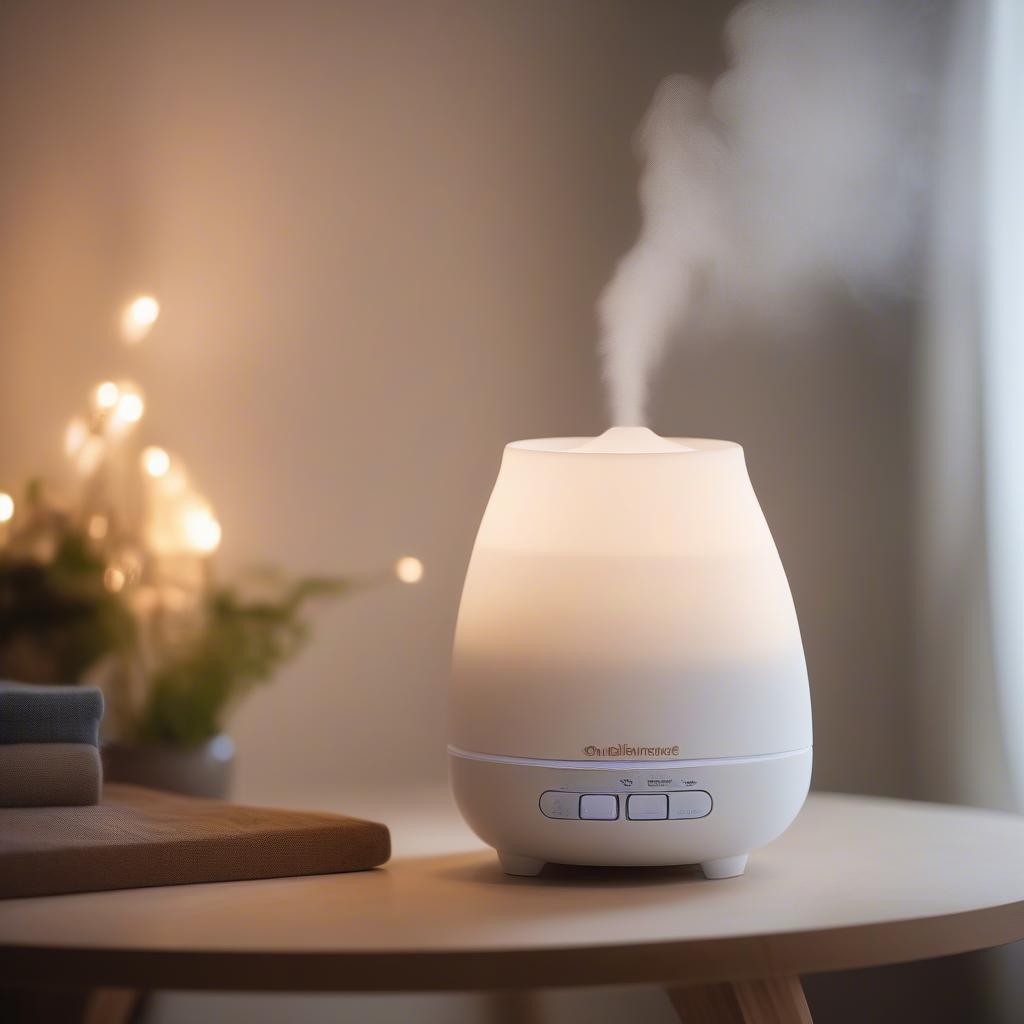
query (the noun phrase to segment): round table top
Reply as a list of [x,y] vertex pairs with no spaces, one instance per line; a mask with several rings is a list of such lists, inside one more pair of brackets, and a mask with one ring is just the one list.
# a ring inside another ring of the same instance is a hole
[[392,817],[397,856],[383,869],[349,874],[158,888],[0,901],[0,983],[46,981],[119,987],[361,991],[503,989],[584,985],[717,981],[850,968],[945,955],[1024,939],[1024,817],[887,799],[814,794],[787,834],[753,855],[744,877],[706,881],[696,868],[599,869],[549,866],[539,878],[510,878],[500,872],[495,855],[472,838],[449,806]]

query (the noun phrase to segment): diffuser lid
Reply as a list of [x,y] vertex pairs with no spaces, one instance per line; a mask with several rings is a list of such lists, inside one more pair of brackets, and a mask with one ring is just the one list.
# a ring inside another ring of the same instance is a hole
[[643,426],[617,426],[609,429],[599,436],[588,440],[579,446],[568,450],[573,452],[603,454],[655,454],[689,452],[695,450],[680,440],[664,438]]
[[672,454],[676,455],[740,448],[732,442],[704,439],[662,437],[645,426],[615,426],[596,437],[541,438],[517,441],[507,445],[508,450],[565,455],[653,455]]

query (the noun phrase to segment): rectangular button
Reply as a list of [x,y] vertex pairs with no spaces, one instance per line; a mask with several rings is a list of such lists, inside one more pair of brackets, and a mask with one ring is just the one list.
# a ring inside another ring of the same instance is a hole
[[712,799],[708,792],[701,790],[680,792],[673,792],[669,794],[669,819],[701,818],[708,815],[712,809]]
[[592,794],[586,794],[581,797],[580,804],[580,818],[588,820],[616,820],[618,816],[618,799],[615,795]]
[[627,817],[632,820],[649,820],[666,819],[668,815],[668,796],[664,794],[631,794],[627,800]]
[[560,819],[578,819],[580,798],[579,793],[566,793],[558,791],[545,791],[540,798],[540,809],[546,817]]

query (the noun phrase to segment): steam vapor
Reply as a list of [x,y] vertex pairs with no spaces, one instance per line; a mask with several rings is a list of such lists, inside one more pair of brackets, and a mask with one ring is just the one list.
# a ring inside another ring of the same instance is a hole
[[642,224],[636,244],[621,260],[598,305],[604,366],[614,424],[644,424],[649,379],[671,340],[691,325],[698,309],[720,318],[746,311],[784,323],[800,320],[820,292],[842,286],[858,299],[871,300],[907,291],[916,281],[933,132],[936,52],[941,22],[930,3],[883,0],[753,0],[736,9],[725,27],[731,67],[708,90],[692,79],[674,75],[660,84],[638,135],[637,148],[643,167],[639,188]]
[[725,149],[709,114],[707,90],[694,80],[673,75],[660,84],[637,139],[644,163],[639,189],[643,215],[641,234],[635,246],[623,258],[599,302],[606,375],[611,384],[614,421],[619,425],[643,425],[648,373],[661,356],[671,333],[682,325],[703,277],[711,271],[727,233],[723,215],[721,181],[725,166]]

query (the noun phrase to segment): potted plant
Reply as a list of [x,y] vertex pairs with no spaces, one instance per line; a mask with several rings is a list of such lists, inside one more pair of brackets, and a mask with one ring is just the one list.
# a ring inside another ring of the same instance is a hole
[[[180,458],[157,446],[142,447],[136,435],[146,407],[141,392],[133,382],[107,380],[95,387],[88,415],[73,418],[66,431],[65,450],[78,478],[69,499],[60,501],[38,482],[29,483],[20,502],[0,491],[0,677],[30,682],[97,683],[106,693],[104,758],[106,777],[211,797],[227,795],[235,747],[224,732],[226,715],[238,700],[296,655],[309,636],[309,602],[346,595],[375,580],[346,577],[293,577],[268,568],[227,583],[216,580],[212,560],[222,534],[209,502],[197,490]],[[144,296],[128,307],[123,320],[126,337],[138,342],[157,318],[156,301]],[[395,576],[406,583],[417,583],[423,571],[418,559],[407,557],[396,562]]]
[[[250,688],[270,680],[278,667],[299,652],[310,631],[303,613],[310,599],[341,596],[351,585],[341,578],[282,579],[274,575],[260,594],[248,597],[238,585],[210,585],[204,588],[194,625],[184,637],[166,637],[166,608],[149,608],[139,627],[135,650],[112,674],[108,687],[118,722],[118,738],[104,745],[104,760],[107,778],[207,796],[224,796],[228,792],[234,759],[234,744],[223,730],[226,713]],[[142,677],[140,699],[133,700],[133,684]],[[149,668],[136,667],[136,659]]]

